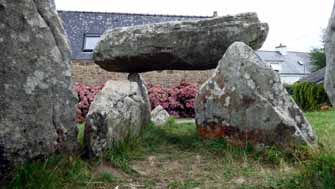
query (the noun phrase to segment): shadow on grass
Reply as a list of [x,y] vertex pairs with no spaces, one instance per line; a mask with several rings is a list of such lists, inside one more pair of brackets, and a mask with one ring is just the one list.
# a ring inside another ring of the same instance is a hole
[[[212,156],[223,159],[229,157],[231,162],[243,162],[243,158],[247,158],[252,161],[256,161],[262,164],[273,165],[274,169],[279,169],[278,165],[284,162],[288,164],[297,171],[288,178],[281,179],[277,178],[270,179],[270,184],[265,186],[272,188],[335,188],[335,156],[332,145],[335,142],[331,136],[335,135],[327,131],[334,131],[334,111],[322,113],[310,113],[309,117],[321,140],[324,144],[325,148],[320,148],[319,152],[311,154],[306,153],[306,149],[299,149],[295,152],[290,152],[274,147],[270,147],[262,151],[258,151],[249,145],[242,147],[235,147],[228,144],[225,139],[221,138],[205,140],[200,138],[197,133],[195,124],[189,123],[183,123],[177,124],[175,119],[169,120],[167,124],[159,127],[151,124],[143,131],[142,137],[122,145],[118,148],[109,149],[102,161],[107,161],[132,176],[136,177],[129,165],[130,160],[148,156],[155,153],[157,154],[164,153],[179,154],[183,152],[190,152],[190,154],[200,154],[203,156]],[[94,167],[98,163],[85,161],[79,157],[63,156],[56,155],[44,160],[29,162],[17,168],[13,175],[13,179],[6,188],[87,188],[95,185],[95,183],[102,184],[119,182],[114,176],[108,173],[103,173],[100,175],[94,175]],[[193,186],[194,183],[190,181],[185,183],[171,182],[171,186],[188,185]],[[326,117],[320,120],[320,116]],[[250,185],[245,188],[252,188]],[[82,136],[77,139],[82,140]]]
[[245,147],[237,147],[229,145],[224,138],[203,139],[199,137],[198,133],[197,133],[195,124],[191,123],[181,123],[177,124],[175,119],[170,119],[167,124],[159,127],[151,124],[146,128],[143,134],[141,147],[142,146],[146,152],[158,152],[165,151],[167,147],[172,147],[179,151],[203,153],[203,152],[216,154],[221,155],[224,153],[233,153],[237,155],[250,152],[253,150],[251,146],[247,144]]

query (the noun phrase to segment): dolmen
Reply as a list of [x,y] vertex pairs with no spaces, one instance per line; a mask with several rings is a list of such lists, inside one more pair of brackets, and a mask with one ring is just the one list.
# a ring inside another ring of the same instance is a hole
[[[131,74],[159,70],[206,70],[216,68],[215,73],[201,87],[197,95],[195,105],[197,130],[200,136],[205,138],[220,137],[226,137],[231,143],[239,145],[247,141],[252,144],[292,146],[299,144],[306,144],[312,147],[315,145],[316,138],[310,125],[299,108],[287,93],[280,81],[279,75],[272,70],[270,66],[260,60],[254,51],[262,46],[268,34],[268,24],[260,22],[255,13],[245,13],[234,16],[227,16],[191,21],[170,22],[117,28],[106,31],[94,51],[93,56],[95,63],[105,70],[113,72],[125,72]],[[129,96],[134,95],[138,100],[128,100],[135,101],[125,110],[138,109],[135,118],[146,115],[150,116],[150,106],[143,106],[147,95],[136,90],[139,86],[130,82],[122,84],[128,91],[123,90],[120,82],[117,87],[107,86],[92,104],[86,123],[85,140],[92,155],[101,155],[105,149],[112,145],[116,138],[120,139],[129,138],[131,131],[121,135],[118,129],[120,109],[125,109],[124,100],[119,100],[124,92]],[[146,126],[147,121],[131,121],[135,117],[129,116],[124,116],[122,121],[129,124],[123,124],[124,129],[130,131],[135,128],[139,131]],[[137,83],[145,83],[142,79],[138,77]],[[141,91],[146,91],[144,84]]]
[[[108,81],[105,86],[92,103],[86,119],[85,135],[84,139],[87,151],[90,156],[101,156],[106,149],[114,147],[123,141],[131,140],[139,136],[144,127],[148,125],[150,120],[150,105],[144,82],[137,73],[150,71],[171,69],[176,70],[201,70],[215,68],[219,59],[229,46],[236,40],[242,41],[256,49],[260,48],[265,41],[268,31],[268,25],[260,22],[255,13],[246,13],[241,15],[218,17],[193,21],[159,23],[155,24],[117,28],[107,31],[103,34],[100,41],[94,50],[93,57],[94,61],[102,68],[108,71],[129,73],[131,77],[136,76],[137,80],[121,81]],[[156,120],[156,109],[153,121],[161,125],[162,120]]]

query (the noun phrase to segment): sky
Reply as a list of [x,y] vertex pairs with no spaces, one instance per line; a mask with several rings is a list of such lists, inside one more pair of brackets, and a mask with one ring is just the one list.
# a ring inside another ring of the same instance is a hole
[[56,6],[58,10],[90,11],[107,12],[137,13],[154,14],[190,15],[209,16],[213,15],[213,11],[217,11],[219,16],[232,15],[244,12],[256,12],[262,22],[268,22],[270,29],[268,36],[261,50],[273,50],[281,43],[287,46],[288,51],[298,51],[307,52],[314,48],[318,48],[322,47],[321,38],[322,40],[322,30],[326,28],[333,6],[334,0],[200,0],[167,0],[163,1],[155,0],[55,0]]

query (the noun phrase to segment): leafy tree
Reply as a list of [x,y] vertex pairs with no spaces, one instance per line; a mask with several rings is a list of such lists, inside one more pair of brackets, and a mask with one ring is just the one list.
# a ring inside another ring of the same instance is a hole
[[[311,58],[312,71],[316,71],[325,67],[326,65],[326,60],[325,49],[323,48],[313,48],[309,53],[309,54]],[[326,39],[326,29],[322,29],[321,34],[321,40],[322,46],[324,46]]]
[[324,48],[314,48],[314,50],[313,48],[309,54],[311,58],[312,70],[312,71],[316,71],[326,66],[326,57],[325,53]]

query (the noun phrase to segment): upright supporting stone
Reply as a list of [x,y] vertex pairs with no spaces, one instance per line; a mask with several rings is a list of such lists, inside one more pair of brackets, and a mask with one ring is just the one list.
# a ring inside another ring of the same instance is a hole
[[34,158],[46,156],[56,151],[71,151],[77,148],[76,135],[76,130],[74,120],[74,113],[75,99],[72,91],[70,61],[70,50],[66,40],[63,28],[52,1],[48,0],[0,0],[0,100],[0,175],[8,173],[8,169],[20,163]]
[[202,85],[197,95],[195,104],[196,118],[196,122],[199,134],[203,137],[226,137],[231,143],[240,145],[245,143],[270,145],[275,144],[283,146],[293,146],[299,144],[307,144],[313,147],[316,141],[314,134],[310,125],[299,108],[285,90],[280,81],[279,74],[272,71],[271,67],[264,62],[262,62],[252,49],[243,43],[237,42],[230,46],[218,65],[213,76]]
[[335,3],[333,9],[333,10],[330,18],[326,34],[325,50],[326,56],[326,66],[325,81],[324,85],[330,101],[335,108]]
[[150,120],[150,105],[146,88],[141,77],[137,74],[130,74],[128,78],[130,80],[122,81],[115,81],[111,80],[106,83],[104,87],[96,96],[92,104],[86,117],[85,134],[84,140],[86,149],[88,156],[102,156],[104,151],[109,148],[117,147],[118,145],[126,140],[131,140],[139,136],[144,127],[148,125]]

